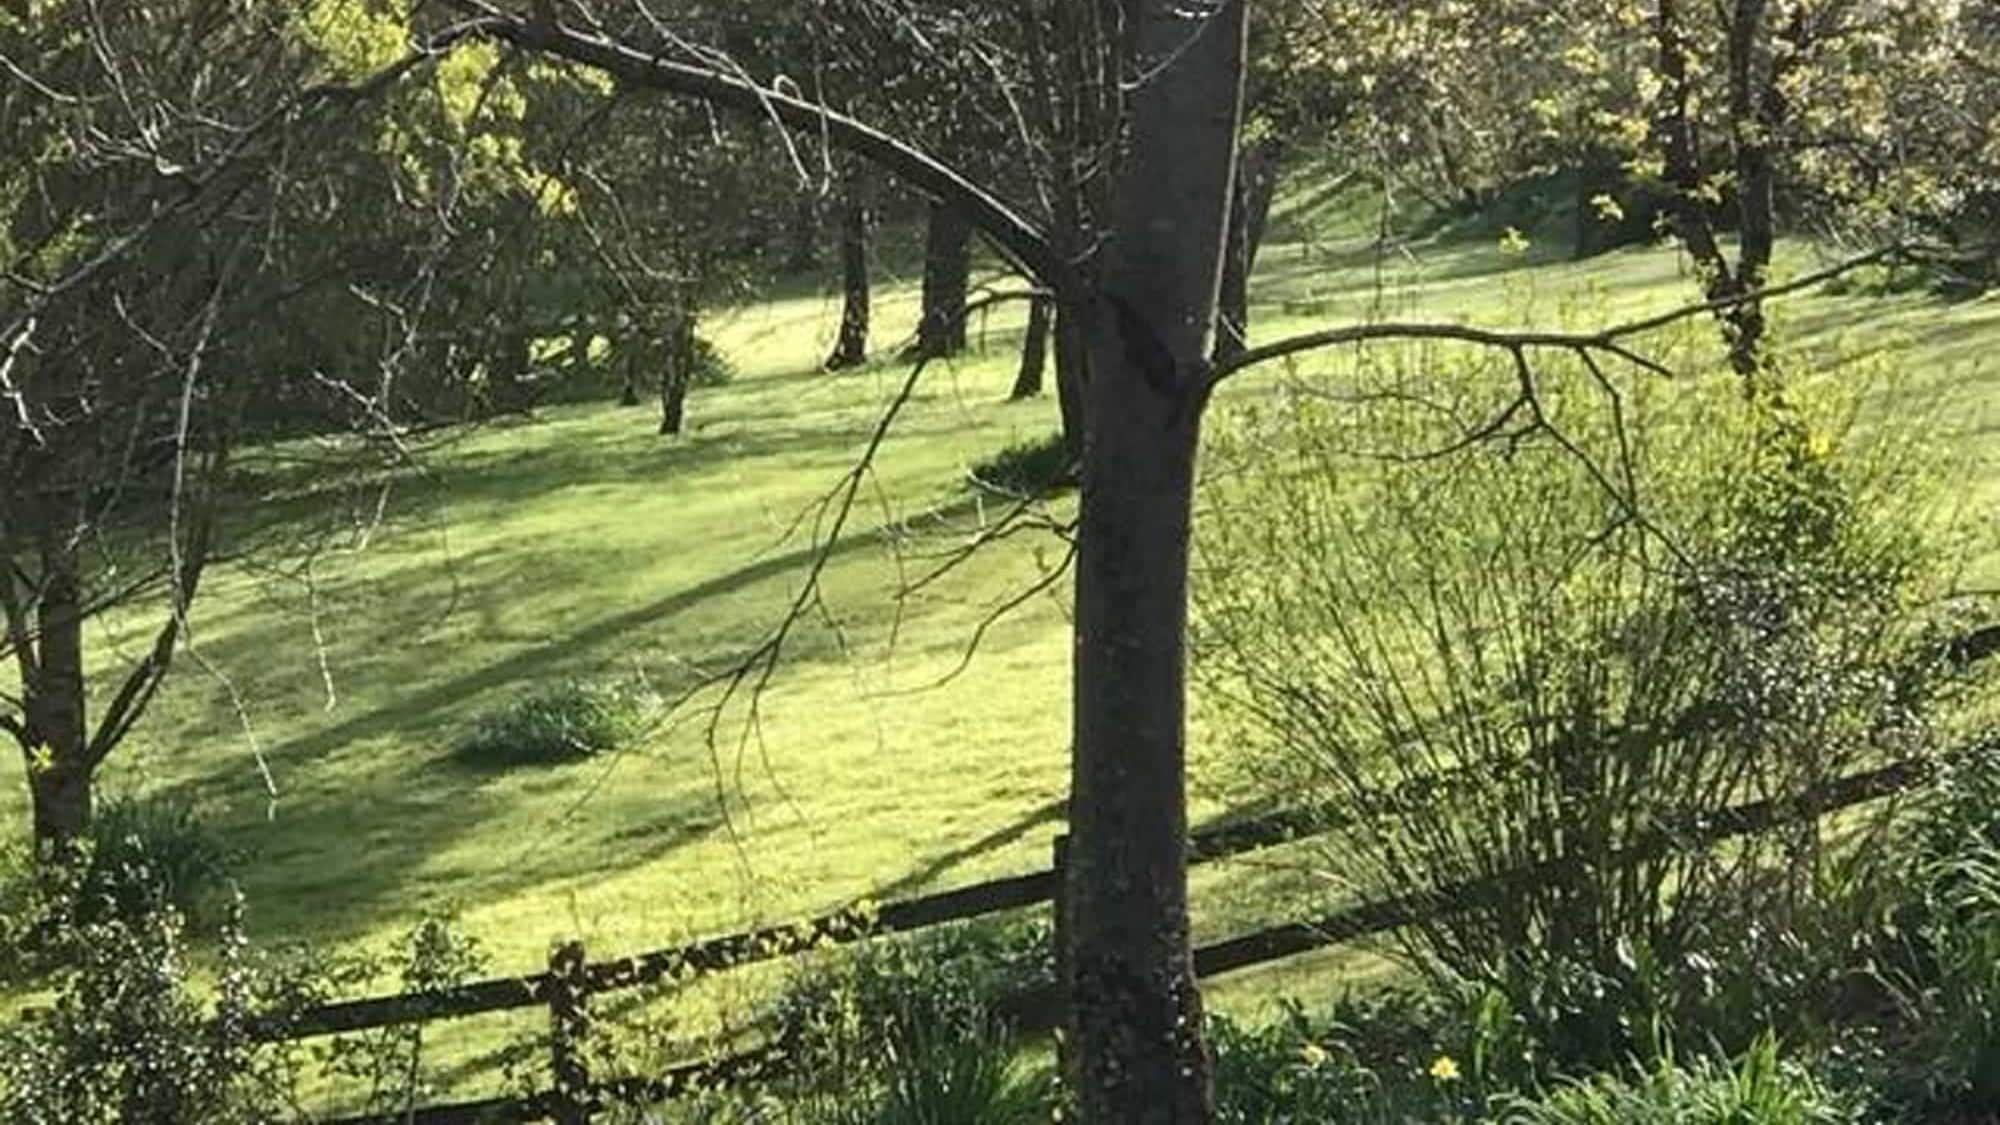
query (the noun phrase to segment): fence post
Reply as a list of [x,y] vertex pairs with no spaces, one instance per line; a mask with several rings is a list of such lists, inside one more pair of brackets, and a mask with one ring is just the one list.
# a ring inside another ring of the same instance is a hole
[[551,1024],[553,1086],[550,1117],[559,1125],[589,1125],[591,1092],[587,1066],[582,1055],[583,1042],[588,1030],[585,947],[581,941],[567,941],[553,948],[549,962],[549,1005]]
[[1055,974],[1054,1013],[1054,1038],[1057,1045],[1058,1073],[1069,1079],[1068,1008],[1071,985],[1069,942],[1067,933],[1069,908],[1068,879],[1069,837],[1065,834],[1057,834],[1052,840],[1052,862],[1054,885],[1051,901],[1053,959]]

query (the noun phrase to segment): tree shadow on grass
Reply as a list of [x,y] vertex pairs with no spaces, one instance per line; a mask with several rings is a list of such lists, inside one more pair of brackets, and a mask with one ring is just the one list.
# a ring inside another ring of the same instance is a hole
[[[310,902],[312,917],[338,917],[340,933],[360,933],[389,912],[388,900],[408,896],[405,875],[482,826],[482,806],[500,799],[481,791],[493,775],[469,771],[452,760],[438,717],[454,714],[468,698],[544,678],[552,668],[572,667],[589,653],[619,648],[633,634],[649,630],[712,599],[721,598],[808,567],[820,549],[809,545],[767,557],[627,611],[607,615],[548,643],[524,649],[463,675],[426,683],[419,667],[406,670],[412,688],[389,706],[373,708],[269,747],[263,756],[281,775],[315,781],[313,767],[356,744],[373,744],[402,735],[411,752],[382,761],[357,763],[340,774],[337,788],[286,796],[267,820],[240,826],[239,832],[259,860],[245,886],[263,896]],[[241,799],[254,791],[254,775],[238,760],[216,769],[169,788],[184,796]],[[881,547],[878,536],[854,530],[827,551],[832,560]],[[647,858],[687,843],[673,833],[654,833],[643,839]],[[932,513],[936,518],[955,519],[971,514],[978,505],[977,497],[965,497]],[[238,641],[241,652],[211,658],[252,663],[256,647],[272,643],[267,636]],[[517,876],[522,885],[553,877],[541,869]],[[816,654],[795,644],[790,661],[812,660]],[[588,762],[555,771],[597,768]],[[719,813],[700,835],[720,825]],[[502,889],[487,880],[481,890]]]

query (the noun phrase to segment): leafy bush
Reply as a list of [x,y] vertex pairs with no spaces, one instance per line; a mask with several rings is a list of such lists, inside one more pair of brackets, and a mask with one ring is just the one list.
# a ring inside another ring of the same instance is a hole
[[1056,1093],[1051,1075],[1022,1061],[1001,1004],[1009,998],[1054,985],[1049,929],[1045,923],[973,923],[932,928],[906,941],[883,940],[829,952],[798,967],[775,1006],[774,1020],[793,1037],[807,1066],[790,1099],[796,1120],[854,1125],[918,1125],[1047,1122]]
[[1077,467],[1062,434],[1054,434],[1044,438],[1011,444],[993,456],[973,466],[968,475],[975,487],[1011,496],[1030,497],[1049,496],[1075,486],[1078,480]]
[[1603,1075],[1563,1083],[1545,1098],[1508,1098],[1501,1119],[1511,1125],[1834,1125],[1861,1120],[1855,1110],[1798,1067],[1781,1060],[1773,1037],[1760,1038],[1733,1067],[1703,1059],[1684,1066],[1667,1059],[1638,1076]]
[[469,764],[490,767],[564,763],[627,747],[643,733],[659,708],[658,697],[643,685],[626,682],[607,683],[572,679],[528,694],[480,717],[456,746],[456,757]]
[[815,1114],[812,1119],[840,1125],[1042,1125],[1050,1120],[1057,1096],[1052,1074],[1023,1060],[1014,1039],[988,1021],[938,1021],[928,1015],[899,1023],[879,1068],[880,1078],[877,1088],[850,1083],[830,1112]]
[[[1594,382],[1544,372],[1536,408],[1547,425],[1393,468],[1354,453],[1363,446],[1406,454],[1464,443],[1463,418],[1499,417],[1513,388],[1436,407],[1385,393],[1361,411],[1304,392],[1220,431],[1212,453],[1223,465],[1200,527],[1196,669],[1225,724],[1272,751],[1252,763],[1260,779],[1348,812],[1350,825],[1328,842],[1331,866],[1365,899],[1431,888],[1456,906],[1398,934],[1409,962],[1440,985],[1467,979],[1499,989],[1551,1048],[1599,1065],[1658,1048],[1677,1030],[1705,1039],[1713,970],[1747,942],[1812,934],[1840,916],[1828,899],[1840,850],[1810,822],[1704,850],[1700,834],[1722,809],[1758,799],[1785,801],[1860,768],[1928,754],[1950,683],[1936,621],[1911,607],[1937,604],[1945,567],[1929,536],[1923,463],[1892,437],[1863,442],[1842,405],[1747,407],[1733,379],[1674,394],[1638,389],[1611,410]],[[1739,1034],[1752,1035],[1783,990],[1740,979]],[[1841,831],[1865,841],[1880,824],[1849,813]],[[1536,876],[1492,883],[1495,873],[1524,871]]]
[[691,378],[691,385],[697,387],[716,387],[728,385],[736,377],[736,369],[726,354],[710,340],[697,335],[693,342],[694,362]]
[[829,1051],[879,1055],[892,1049],[891,1036],[915,1025],[992,1023],[1008,998],[1052,988],[1055,983],[1051,930],[1044,922],[970,923],[933,927],[906,941],[882,940],[838,950],[800,964],[775,1004],[775,1022]]
[[203,917],[204,909],[225,887],[234,855],[186,798],[165,795],[146,798],[121,796],[105,802],[94,811],[90,827],[90,863],[80,889],[80,915],[87,921],[103,908],[120,917],[134,918],[162,906],[171,906],[189,917]]
[[343,1099],[369,1112],[386,1113],[439,1095],[422,1067],[422,1030],[417,1024],[340,1037],[305,1048],[296,1043],[265,1043],[260,1028],[284,1025],[305,1010],[351,992],[399,964],[405,990],[437,989],[461,981],[484,964],[475,949],[434,917],[417,925],[389,965],[368,956],[325,956],[303,948],[274,953],[253,948],[244,928],[242,899],[232,898],[200,973],[193,965],[191,930],[182,914],[169,905],[132,915],[111,913],[87,922],[55,914],[43,932],[47,974],[37,982],[51,994],[48,1006],[0,1030],[0,1125],[119,1121],[183,1125],[227,1125],[315,1119],[305,1103],[307,1068],[337,1078]]
[[71,861],[57,870],[36,863],[31,847],[21,843],[0,849],[0,962],[0,980],[22,979],[47,968],[59,935],[69,927],[111,920],[133,921],[169,907],[180,916],[205,920],[226,891],[233,854],[187,800],[170,796],[143,798],[120,796],[100,804]]
[[1917,873],[1909,885],[1910,902],[1897,920],[1911,934],[1908,955],[1883,966],[1897,1003],[1886,1028],[1896,1049],[1875,1077],[1886,1102],[1917,1120],[1982,1120],[2000,1115],[2000,738],[1990,735],[1945,758],[1931,784],[1913,802],[1908,839],[1884,858],[1905,874]]

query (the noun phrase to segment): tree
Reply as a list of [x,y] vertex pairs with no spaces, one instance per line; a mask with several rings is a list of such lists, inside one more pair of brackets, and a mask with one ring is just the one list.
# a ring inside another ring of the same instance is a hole
[[[284,405],[309,400],[297,385],[337,384],[345,371],[321,371],[316,340],[280,331],[296,303],[325,311],[368,289],[367,279],[349,271],[356,260],[398,257],[401,248],[303,234],[373,157],[371,118],[355,112],[480,28],[466,22],[410,44],[404,32],[371,39],[369,23],[330,23],[330,6],[250,11],[193,2],[121,9],[60,1],[0,12],[0,52],[14,77],[0,103],[4,151],[31,157],[0,166],[0,400],[0,480],[0,654],[15,667],[20,691],[0,693],[0,724],[23,753],[38,855],[61,858],[89,824],[96,771],[143,717],[187,637],[190,611],[206,570],[223,548],[245,437],[284,422]],[[85,621],[114,606],[151,614],[152,637],[137,659],[110,671],[95,716]],[[376,362],[385,378],[417,325],[399,313],[378,324]],[[388,403],[345,386],[316,404],[315,420],[361,403],[371,425]],[[460,78],[479,84],[484,46],[453,57]]]
[[1202,1122],[1212,1117],[1199,994],[1190,954],[1186,898],[1185,661],[1187,554],[1197,435],[1209,387],[1207,353],[1215,312],[1240,115],[1246,5],[1232,0],[1193,8],[1165,0],[1134,0],[1125,6],[1128,52],[1119,71],[1131,86],[1129,141],[1098,276],[1087,285],[1041,234],[993,196],[913,149],[821,107],[543,19],[512,17],[480,0],[453,0],[466,15],[494,20],[491,34],[526,50],[551,53],[608,71],[623,81],[824,128],[837,143],[954,203],[1002,249],[1058,294],[1090,354],[1082,536],[1078,565],[1069,948],[1072,1044],[1083,1116],[1097,1122]]

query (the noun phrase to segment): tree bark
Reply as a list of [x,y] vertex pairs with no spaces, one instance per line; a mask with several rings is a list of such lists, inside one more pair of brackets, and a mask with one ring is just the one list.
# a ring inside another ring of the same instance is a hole
[[1039,299],[1030,300],[1030,311],[1025,333],[1017,377],[1010,395],[1010,400],[1018,401],[1039,396],[1043,389],[1052,316],[1049,300]]
[[1130,73],[1148,76],[1132,85],[1130,142],[1101,280],[1085,327],[1091,363],[1076,596],[1074,739],[1067,893],[1070,1040],[1080,1119],[1098,1125],[1192,1125],[1213,1120],[1210,1065],[1202,1035],[1202,1005],[1190,954],[1186,895],[1185,658],[1189,529],[1206,354],[1214,322],[1241,111],[1246,4],[1235,0],[1196,20],[1177,0],[1135,0],[1127,5]]
[[531,397],[528,378],[532,361],[532,342],[528,332],[515,328],[506,328],[499,334],[498,345],[490,359],[488,371],[489,408],[498,413],[512,413],[526,410]]
[[696,360],[695,336],[698,315],[691,309],[681,308],[671,316],[666,327],[661,352],[664,360],[661,375],[661,398],[662,412],[659,433],[664,436],[679,435],[684,428],[686,399],[693,377]]
[[1233,359],[1246,349],[1249,320],[1249,280],[1260,248],[1276,188],[1280,147],[1277,141],[1268,139],[1245,146],[1240,156],[1229,219],[1228,243],[1224,260],[1214,358],[1219,363]]
[[783,267],[785,272],[793,274],[806,273],[817,269],[819,264],[819,245],[822,221],[821,197],[809,191],[801,194],[793,211],[788,252]]
[[32,669],[22,666],[24,737],[20,739],[29,775],[34,839],[38,855],[65,855],[89,826],[92,808],[92,778],[95,763],[90,761],[84,689],[82,592],[74,551],[60,544],[45,548],[42,554],[42,587],[35,612],[37,631]]
[[[1695,264],[1707,301],[1733,301],[1760,288],[1766,282],[1774,238],[1774,180],[1769,140],[1780,122],[1776,69],[1760,83],[1758,57],[1766,41],[1766,0],[1736,0],[1725,12],[1727,21],[1728,114],[1734,155],[1740,246],[1738,263],[1733,269],[1719,241],[1712,207],[1706,203],[1697,132],[1691,109],[1694,99],[1687,28],[1682,21],[1677,0],[1660,0],[1654,24],[1662,89],[1660,107],[1653,124],[1654,141],[1662,152],[1674,230]],[[1765,321],[1761,301],[1752,298],[1717,311],[1732,368],[1744,379],[1747,392],[1757,395]]]
[[836,346],[824,365],[826,370],[833,371],[857,366],[865,362],[870,324],[871,298],[867,253],[867,239],[870,220],[869,209],[858,187],[851,187],[842,207],[841,249],[843,312]]
[[1087,329],[1089,306],[1085,295],[1073,294],[1058,294],[1054,316],[1053,337],[1058,406],[1064,439],[1072,460],[1080,465],[1084,456],[1087,419],[1086,391],[1088,386],[1089,360]]
[[[1730,111],[1733,150],[1735,154],[1739,220],[1739,251],[1736,275],[1737,293],[1754,292],[1767,283],[1775,236],[1775,180],[1770,145],[1778,125],[1775,68],[1764,82],[1758,57],[1766,36],[1766,0],[1736,0],[1729,33]],[[1766,325],[1762,302],[1753,300],[1737,305],[1725,319],[1732,367],[1746,379],[1754,379],[1762,366],[1761,348]]]
[[969,285],[972,228],[962,212],[948,205],[934,202],[929,208],[922,296],[922,310],[917,339],[908,358],[942,358],[962,353],[966,343],[965,307]]

